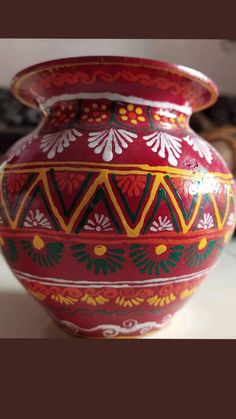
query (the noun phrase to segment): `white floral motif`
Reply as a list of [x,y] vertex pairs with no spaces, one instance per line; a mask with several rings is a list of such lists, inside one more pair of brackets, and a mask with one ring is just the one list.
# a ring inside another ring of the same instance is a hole
[[158,221],[155,221],[153,222],[151,228],[150,226],[150,230],[154,232],[161,231],[173,231],[173,225],[170,221],[166,215],[163,219],[160,215],[158,218]]
[[64,149],[69,147],[71,143],[77,140],[77,138],[82,136],[82,133],[81,133],[74,128],[69,128],[61,131],[44,135],[41,141],[41,143],[40,147],[44,153],[48,152],[47,156],[49,160],[50,159],[54,158],[57,153],[61,153],[65,150]]
[[178,160],[182,152],[182,140],[169,134],[159,131],[161,132],[155,132],[151,134],[147,135],[143,137],[149,147],[151,147],[152,151],[158,153],[159,157],[163,158],[167,157],[169,164],[174,165],[172,166],[177,166]]
[[36,130],[17,141],[10,149],[8,153],[8,160],[10,160],[15,157],[19,156],[26,148],[27,146],[31,144],[34,139],[37,138],[39,128],[36,129]]
[[24,227],[33,227],[40,226],[49,229],[53,228],[52,227],[48,220],[44,215],[45,214],[41,213],[37,208],[35,211],[31,210],[30,209],[29,214],[26,218],[24,222]]
[[197,228],[209,229],[213,227],[214,227],[213,217],[208,213],[204,213],[203,216],[203,217],[198,224]]
[[110,231],[113,230],[113,229],[109,220],[109,218],[102,214],[102,215],[95,213],[94,216],[94,220],[90,219],[88,219],[87,223],[84,227],[85,230],[106,231]]
[[123,129],[118,129],[110,128],[112,129],[97,132],[93,132],[89,134],[88,143],[88,147],[94,149],[94,153],[97,154],[103,153],[102,156],[103,160],[107,162],[113,160],[114,153],[118,154],[122,154],[123,150],[128,147],[128,143],[132,143],[133,139],[137,138],[137,134],[128,131]]
[[231,213],[230,214],[227,221],[227,225],[230,226],[234,224],[235,220],[235,216],[233,212]]
[[183,137],[183,140],[187,142],[192,148],[195,152],[196,151],[201,158],[205,158],[209,164],[212,162],[213,158],[210,148],[207,143],[207,142],[199,138],[195,138],[190,136],[190,135],[185,136],[187,137]]

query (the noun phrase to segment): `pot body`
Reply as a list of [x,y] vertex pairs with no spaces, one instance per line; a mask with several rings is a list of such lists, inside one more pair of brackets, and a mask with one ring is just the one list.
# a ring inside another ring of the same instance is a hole
[[[38,300],[53,318],[68,331],[80,336],[102,337],[137,336],[161,328],[196,290],[214,264],[221,250],[232,234],[235,222],[235,198],[234,181],[226,166],[215,150],[189,128],[190,107],[180,101],[178,91],[173,104],[173,82],[169,73],[162,74],[160,92],[165,92],[165,100],[157,101],[140,93],[137,97],[132,80],[139,80],[131,67],[127,82],[127,95],[121,88],[110,69],[101,69],[99,63],[82,71],[84,79],[78,78],[78,69],[60,67],[56,74],[48,73],[47,68],[34,76],[34,94],[44,111],[43,121],[33,133],[19,141],[10,149],[1,167],[0,208],[0,242],[3,254],[16,277],[34,298]],[[25,86],[22,95],[29,102],[29,87]],[[115,86],[107,92],[99,85],[103,83]],[[183,83],[182,76],[178,74],[175,89]],[[146,69],[142,90],[147,84],[149,74]],[[39,85],[47,92],[47,97],[40,92]],[[70,90],[80,83],[79,92]],[[87,90],[81,94],[82,84]]]

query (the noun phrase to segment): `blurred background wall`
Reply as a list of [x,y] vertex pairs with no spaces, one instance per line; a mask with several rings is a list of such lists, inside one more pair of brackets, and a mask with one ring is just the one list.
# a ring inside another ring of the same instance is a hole
[[148,39],[81,39],[0,39],[0,55],[1,59],[0,74],[0,86],[9,86],[11,78],[20,70],[30,65],[46,60],[58,58],[82,55],[120,55],[144,57],[167,61],[192,67],[205,73],[215,81],[219,87],[221,94],[231,95],[236,93],[236,43],[229,40],[185,39],[156,39],[152,40]]

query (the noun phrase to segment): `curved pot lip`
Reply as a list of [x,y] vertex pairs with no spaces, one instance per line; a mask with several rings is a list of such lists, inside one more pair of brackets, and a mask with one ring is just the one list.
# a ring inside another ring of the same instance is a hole
[[27,67],[16,74],[13,78],[11,84],[11,90],[17,99],[28,106],[35,107],[35,102],[26,99],[23,90],[23,83],[28,82],[36,76],[39,76],[40,72],[47,71],[54,74],[63,67],[72,68],[79,66],[99,65],[124,66],[132,68],[139,67],[144,70],[161,71],[166,71],[181,77],[181,76],[199,85],[205,93],[209,93],[206,99],[201,105],[196,105],[193,109],[194,112],[202,110],[209,107],[215,103],[219,94],[218,86],[207,76],[201,72],[190,67],[159,60],[146,58],[137,57],[119,56],[102,55],[100,56],[81,56],[55,59],[46,61]]

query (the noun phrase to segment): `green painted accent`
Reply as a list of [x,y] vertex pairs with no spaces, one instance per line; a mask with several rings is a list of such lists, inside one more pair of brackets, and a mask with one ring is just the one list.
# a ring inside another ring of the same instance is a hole
[[118,269],[123,269],[123,265],[126,259],[120,255],[125,253],[123,249],[108,249],[105,255],[101,256],[97,256],[93,253],[91,254],[88,249],[86,245],[77,244],[70,247],[72,251],[72,255],[77,261],[79,263],[85,264],[88,271],[93,270],[96,275],[106,275],[110,273],[115,273]]
[[66,208],[65,203],[63,197],[63,192],[61,192],[61,191],[55,176],[55,169],[50,169],[49,173],[53,183],[56,192],[60,202],[65,217],[70,217],[72,212],[76,206],[77,203],[79,198],[83,196],[85,189],[86,191],[87,186],[89,183],[94,174],[92,173],[87,174],[86,178],[84,180],[81,185],[81,186],[78,191],[74,198],[72,203],[69,209]]
[[210,205],[212,209],[212,213],[211,214],[213,219],[214,225],[215,228],[216,226],[216,221],[214,217],[215,211],[211,200],[208,194],[205,194],[203,200],[200,211],[199,212],[197,220],[195,222],[195,228],[192,230],[194,231],[198,230],[197,226],[203,214],[204,209],[207,202],[209,202]]
[[[78,314],[76,313],[80,313],[91,317],[97,314],[106,316],[107,315],[111,315],[120,316],[127,315],[127,309],[124,310],[120,309],[109,311],[111,310],[106,310],[103,308],[98,308],[94,310],[89,309],[82,307],[78,307],[73,311],[69,308],[62,306],[61,307],[55,308],[54,307],[54,311],[59,312],[63,312],[68,313],[72,316]],[[142,309],[141,307],[136,307],[138,308],[132,308],[132,313],[136,315],[142,315],[147,313],[147,309],[146,308]],[[154,309],[149,307],[148,312],[152,314],[156,314],[160,313],[161,309],[154,308]],[[174,304],[173,302],[172,306],[172,308]]]
[[120,188],[119,189],[118,183],[116,179],[116,175],[111,175],[112,180],[114,183],[117,189],[125,208],[126,212],[133,224],[135,224],[140,214],[139,215],[140,209],[141,209],[145,198],[149,189],[150,184],[151,180],[151,174],[147,174],[146,179],[147,179],[146,184],[144,189],[137,209],[135,213],[133,214],[129,207],[128,201],[126,200],[125,196]]
[[98,203],[102,200],[110,217],[111,220],[116,228],[118,233],[123,233],[122,229],[117,222],[114,214],[107,200],[104,190],[100,188],[101,189],[98,189],[92,201],[87,207],[86,211],[77,227],[75,231],[77,233],[79,233],[85,224],[90,214],[95,208]]
[[56,264],[60,264],[59,263],[62,257],[62,254],[64,246],[63,244],[58,242],[46,244],[44,248],[42,250],[38,250],[34,248],[32,242],[31,242],[27,240],[21,240],[22,248],[25,251],[27,256],[32,258],[33,262],[38,264],[42,267],[49,268],[47,267],[52,267]]
[[149,106],[147,106],[147,111],[148,119],[152,128],[156,128],[155,122],[153,120],[151,116],[151,107]]
[[149,256],[149,246],[135,244],[130,246],[130,256],[134,265],[138,268],[141,273],[147,272],[148,276],[155,275],[159,276],[161,273],[161,271],[168,273],[177,266],[177,264],[180,260],[185,246],[179,245],[169,248],[170,252],[166,259],[163,254],[162,259],[154,256],[153,257]]
[[[182,199],[178,191],[174,186],[169,176],[167,175],[165,178],[169,183],[172,189],[173,190],[174,190],[176,196],[181,207],[182,212],[186,222],[187,221],[188,221],[192,214],[195,206],[196,201],[198,197],[198,193],[197,195],[196,193],[192,199],[191,205],[188,213],[187,213],[182,201]],[[198,184],[200,183],[198,182],[197,182]]]
[[18,260],[18,251],[15,243],[13,239],[8,239],[6,240],[6,244],[2,249],[2,251],[7,260],[11,262],[17,262]]
[[[56,231],[60,230],[59,229],[59,227],[56,221],[51,214],[51,209],[45,198],[44,193],[41,187],[38,185],[35,189],[34,191],[28,199],[26,204],[24,208],[25,208],[21,217],[19,224],[20,227],[23,227],[24,222],[29,210],[30,210],[31,205],[37,197],[37,194],[39,194],[42,200],[47,211],[47,215],[49,218]],[[38,208],[39,210],[41,209],[39,208]]]
[[173,210],[168,198],[167,197],[166,192],[163,188],[159,188],[158,191],[157,200],[149,220],[143,230],[143,234],[144,232],[145,234],[151,225],[157,212],[162,199],[164,199],[170,211],[172,219],[175,229],[176,232],[179,232],[180,230],[178,226],[176,218]]
[[6,201],[6,203],[11,219],[14,220],[17,208],[23,196],[27,189],[34,180],[35,180],[36,176],[35,174],[31,174],[28,178],[23,186],[17,194],[17,196],[15,202],[11,207],[11,204],[9,198],[7,187],[7,175],[4,176],[2,182],[2,189],[3,195]]
[[207,246],[205,249],[201,250],[198,249],[198,244],[195,244],[187,248],[186,252],[188,253],[184,256],[186,266],[190,269],[190,268],[194,267],[195,269],[198,265],[202,266],[203,260],[207,260],[208,256],[211,254],[215,247],[217,242],[217,240],[210,240],[212,241],[208,242]]

